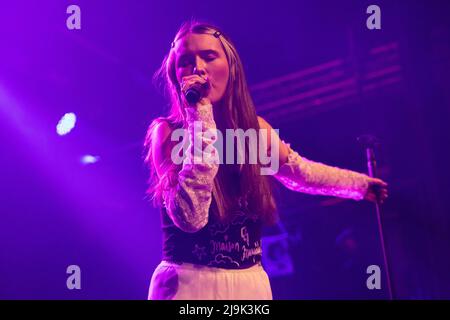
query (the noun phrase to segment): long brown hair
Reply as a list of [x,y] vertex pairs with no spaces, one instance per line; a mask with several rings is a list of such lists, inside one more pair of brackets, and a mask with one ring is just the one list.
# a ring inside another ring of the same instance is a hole
[[[269,225],[274,224],[278,219],[277,210],[272,191],[272,182],[268,176],[261,175],[259,159],[257,164],[250,164],[248,160],[248,152],[245,152],[245,163],[241,165],[220,164],[218,173],[215,178],[212,193],[213,197],[212,210],[222,222],[228,221],[233,208],[239,202],[247,202],[250,215],[258,216],[264,222]],[[224,134],[226,129],[260,129],[255,108],[246,81],[243,66],[235,47],[229,38],[217,26],[192,20],[182,24],[176,35],[174,42],[189,33],[204,34],[213,34],[218,31],[221,35],[217,38],[221,43],[228,61],[230,71],[227,88],[221,101],[221,108],[215,108],[215,121],[218,129]],[[160,117],[154,120],[148,128],[144,143],[144,160],[149,166],[151,171],[147,193],[152,199],[154,205],[162,205],[162,191],[175,181],[181,167],[173,164],[164,177],[158,178],[152,159],[152,134],[155,127],[162,121],[167,121],[172,128],[186,127],[185,116],[185,111],[182,103],[180,86],[177,80],[175,66],[175,53],[173,49],[165,57],[161,66],[154,76],[155,84],[163,84],[167,96],[170,102],[170,109],[167,117]],[[247,140],[245,150],[249,150]],[[234,187],[239,180],[239,188]],[[223,159],[227,159],[224,154]]]

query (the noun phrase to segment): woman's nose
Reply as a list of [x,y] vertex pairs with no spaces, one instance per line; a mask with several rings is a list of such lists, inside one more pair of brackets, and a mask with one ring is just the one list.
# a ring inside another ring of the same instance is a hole
[[193,74],[194,74],[201,75],[199,76],[205,75],[205,70],[203,61],[200,59],[196,59],[196,64],[193,69]]

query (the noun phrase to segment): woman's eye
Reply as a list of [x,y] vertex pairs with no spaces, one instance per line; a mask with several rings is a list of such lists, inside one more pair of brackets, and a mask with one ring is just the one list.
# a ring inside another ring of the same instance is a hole
[[204,59],[209,62],[214,60],[215,58],[215,56],[208,56]]
[[182,57],[178,62],[178,66],[180,67],[184,67],[189,65],[191,63],[191,59],[190,59],[187,57]]
[[189,65],[189,61],[185,60],[180,60],[182,61],[179,61],[178,65],[181,67],[185,67],[185,66]]

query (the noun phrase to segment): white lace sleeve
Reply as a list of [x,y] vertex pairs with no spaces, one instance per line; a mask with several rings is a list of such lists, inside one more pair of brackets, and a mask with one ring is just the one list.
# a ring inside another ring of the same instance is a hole
[[298,153],[291,149],[290,144],[285,143],[289,149],[288,161],[280,167],[278,172],[275,174],[275,178],[281,182],[285,186],[291,190],[309,194],[333,196],[343,198],[347,198],[357,200],[362,200],[367,192],[368,186],[368,176],[364,174],[353,171],[330,166],[317,162],[312,161],[300,156]]
[[[178,174],[177,183],[166,191],[163,192],[163,198],[168,214],[176,226],[182,230],[189,233],[197,232],[207,224],[209,216],[208,214],[210,205],[212,200],[212,191],[214,179],[218,171],[219,166],[218,157],[218,153],[213,144],[217,139],[217,131],[212,109],[212,105],[202,105],[197,108],[186,108],[188,127],[189,146],[187,149],[187,154],[183,161],[182,168]],[[201,124],[202,129],[194,132],[194,125],[198,128]]]

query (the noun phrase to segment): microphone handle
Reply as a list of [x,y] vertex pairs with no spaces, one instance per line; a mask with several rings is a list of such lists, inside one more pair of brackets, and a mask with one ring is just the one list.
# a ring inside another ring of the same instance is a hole
[[191,88],[187,90],[185,96],[188,103],[192,105],[193,104],[197,103],[200,99],[200,92],[197,90],[193,88]]
[[188,103],[192,105],[197,103],[201,98],[204,91],[203,90],[203,86],[205,85],[198,84],[194,84],[193,86],[186,91],[185,96]]

